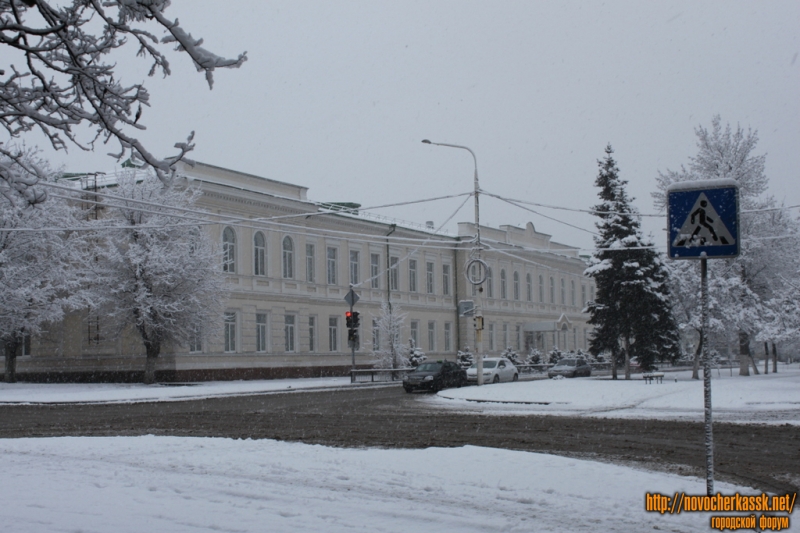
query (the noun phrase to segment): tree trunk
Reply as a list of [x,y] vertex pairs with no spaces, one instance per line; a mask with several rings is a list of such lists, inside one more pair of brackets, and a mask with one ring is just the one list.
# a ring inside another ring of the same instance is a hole
[[701,329],[700,334],[700,338],[698,342],[696,350],[694,354],[694,362],[693,366],[692,379],[699,380],[699,376],[700,356],[702,352],[703,342],[703,334]]
[[739,376],[749,376],[750,353],[749,344],[749,335],[745,332],[740,330],[738,335],[739,337],[739,363],[740,367]]
[[772,348],[773,368],[773,373],[777,373],[777,368],[778,358],[777,353],[776,346],[774,342],[772,342]]
[[612,366],[612,380],[617,380],[618,378],[617,367],[617,354],[613,349],[611,355],[612,362],[611,360]]
[[16,383],[16,363],[17,351],[19,343],[8,340],[4,342],[5,361],[4,370],[4,381],[7,383]]
[[630,361],[630,352],[629,354],[630,343],[629,338],[626,336],[624,340],[625,342],[625,380],[631,380]]
[[155,376],[156,361],[160,352],[160,342],[145,342],[146,354],[146,363],[143,384],[152,384],[156,383]]
[[765,356],[764,367],[764,373],[766,376],[769,372],[769,349],[768,344],[765,340],[764,343]]

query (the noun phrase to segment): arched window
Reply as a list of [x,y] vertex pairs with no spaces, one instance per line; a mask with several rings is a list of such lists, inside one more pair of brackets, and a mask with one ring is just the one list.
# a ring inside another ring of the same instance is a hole
[[533,293],[532,282],[532,277],[530,273],[526,273],[526,297],[527,301],[531,302],[532,300]]
[[543,275],[540,274],[538,277],[539,293],[539,302],[544,302],[544,290],[545,292],[544,284],[544,280]]
[[505,269],[501,269],[500,276],[500,291],[502,299],[507,299],[507,277]]
[[520,282],[519,273],[515,271],[513,274],[513,290],[514,300],[519,300],[520,298]]
[[254,238],[254,276],[266,276],[266,241],[263,233],[259,231],[255,233]]
[[288,236],[285,236],[282,242],[282,272],[283,278],[290,279],[294,279],[294,268],[293,270],[294,262],[294,247],[292,239]]
[[236,273],[236,268],[235,258],[236,256],[236,236],[234,230],[230,227],[226,227],[223,231],[222,239],[223,241],[223,272]]
[[487,297],[493,298],[493,277],[492,270],[493,269],[489,268],[487,270],[487,274],[485,284],[486,282]]
[[554,304],[555,302],[555,286],[554,279],[551,275],[551,277],[549,277],[550,287],[550,303]]

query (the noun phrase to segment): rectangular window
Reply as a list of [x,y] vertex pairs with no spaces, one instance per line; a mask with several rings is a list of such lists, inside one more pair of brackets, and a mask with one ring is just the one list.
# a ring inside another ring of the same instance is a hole
[[414,347],[419,347],[418,335],[419,325],[418,321],[410,321],[410,337],[413,343]]
[[417,292],[417,261],[413,259],[409,259],[408,266],[409,264],[409,292]]
[[529,273],[527,274],[526,275],[526,298],[528,302],[532,301],[533,292],[532,285],[532,281],[531,274]]
[[582,284],[581,287],[581,296],[582,308],[586,308],[586,286]]
[[338,351],[338,317],[329,317],[329,351],[334,352]]
[[428,348],[427,346],[428,351],[433,352],[435,349],[435,321],[429,321],[428,324]]
[[285,335],[285,352],[295,352],[295,315],[285,315],[284,333]]
[[502,328],[503,336],[503,349],[509,348],[510,347],[509,340],[508,324],[503,324]]
[[545,293],[544,284],[544,279],[542,275],[539,275],[538,279],[539,281],[539,302],[544,302],[544,291]]
[[518,352],[522,350],[522,338],[521,327],[520,325],[516,325],[515,335],[516,339],[516,349]]
[[426,262],[426,291],[429,295],[434,293],[434,262]]
[[350,260],[350,284],[356,286],[359,282],[359,257],[360,255],[358,251],[353,251],[351,250],[349,254]]
[[316,349],[316,341],[315,343],[316,335],[316,321],[314,316],[308,316],[308,325],[309,347],[309,352],[314,352]]
[[224,315],[224,351],[227,353],[232,353],[236,352],[236,312],[226,312]]
[[376,289],[380,289],[380,254],[374,254],[374,253],[370,255],[370,268],[371,288]]
[[493,324],[489,324],[489,347],[490,351],[495,351],[495,325]]
[[190,334],[189,349],[189,353],[197,353],[202,352],[202,332],[200,323],[195,323]]
[[311,283],[315,282],[315,244],[306,244],[306,280]]
[[442,294],[447,297],[450,293],[450,265],[442,265]]
[[372,322],[372,341],[373,351],[378,351],[380,348],[380,331],[377,320],[373,319]]
[[390,289],[395,291],[399,290],[399,257],[390,257],[390,268],[389,272],[390,276]]
[[337,249],[332,247],[327,247],[327,283],[330,285],[337,285]]
[[444,325],[444,351],[449,353],[452,349],[452,323],[446,322]]
[[256,351],[262,353],[267,351],[267,315],[263,313],[256,313]]
[[32,339],[31,335],[27,333],[23,335],[23,339],[21,345],[21,356],[31,356],[31,345]]
[[103,340],[101,336],[100,325],[100,317],[98,313],[90,309],[87,319],[87,341],[89,345],[97,345]]

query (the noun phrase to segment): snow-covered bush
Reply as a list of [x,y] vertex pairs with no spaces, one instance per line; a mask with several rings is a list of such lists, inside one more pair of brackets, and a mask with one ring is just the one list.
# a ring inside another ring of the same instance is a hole
[[537,349],[531,349],[531,350],[526,359],[526,364],[532,365],[541,364],[542,360],[542,353]]
[[469,346],[467,346],[464,351],[458,351],[457,356],[457,361],[460,366],[465,369],[468,368],[474,364],[474,354],[471,353]]
[[413,339],[409,339],[409,354],[408,358],[410,365],[416,368],[418,365],[427,359],[427,357],[424,352],[417,347]]
[[522,360],[516,352],[509,346],[501,353],[501,357],[504,357],[510,360],[514,365],[518,366],[524,364]]
[[547,362],[550,364],[555,364],[565,356],[556,346],[547,354]]

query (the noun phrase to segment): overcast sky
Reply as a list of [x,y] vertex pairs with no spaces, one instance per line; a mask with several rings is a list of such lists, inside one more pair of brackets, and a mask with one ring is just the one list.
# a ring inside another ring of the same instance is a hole
[[[800,204],[800,60],[800,1],[655,2],[627,1],[586,2],[502,1],[238,1],[174,0],[167,13],[217,54],[232,57],[246,50],[250,59],[238,70],[218,70],[212,92],[184,55],[170,53],[173,75],[165,80],[145,77],[150,64],[134,57],[133,46],[119,60],[123,82],[145,81],[153,103],[140,120],[149,128],[138,136],[156,155],[171,155],[171,146],[195,129],[197,149],[189,156],[199,161],[306,186],[312,200],[357,202],[367,206],[471,191],[474,163],[466,151],[421,144],[422,139],[470,146],[477,155],[481,188],[510,198],[587,209],[597,201],[597,162],[609,142],[638,209],[653,213],[651,196],[658,170],[677,169],[696,153],[695,127],[709,126],[713,115],[759,132],[758,153],[766,153],[771,193],[790,204]],[[480,221],[489,225],[523,225],[528,221],[560,242],[591,249],[592,235],[483,196]],[[432,219],[437,226],[454,212],[461,199],[380,212],[419,223]],[[94,156],[75,150],[52,157],[71,171],[113,171],[116,165],[101,146]],[[588,215],[541,210],[545,213],[592,232],[594,219]],[[645,228],[663,245],[664,220],[645,220]],[[469,202],[453,220],[472,221],[473,209]],[[28,144],[42,141],[29,135]]]

